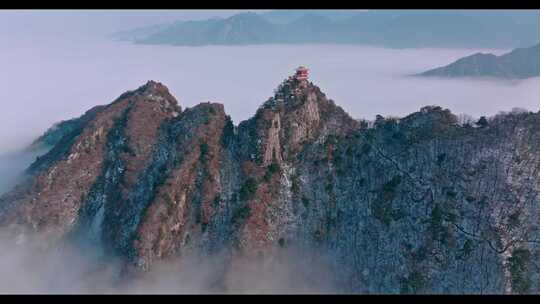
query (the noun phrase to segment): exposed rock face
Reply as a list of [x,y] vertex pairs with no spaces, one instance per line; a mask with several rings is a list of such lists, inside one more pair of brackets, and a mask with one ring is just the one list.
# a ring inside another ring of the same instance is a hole
[[[145,157],[152,145],[153,136],[159,126],[160,120],[173,115],[177,110],[176,101],[161,84],[150,82],[134,92],[128,92],[106,107],[100,107],[88,112],[79,119],[78,126],[64,136],[50,152],[30,166],[29,171],[34,174],[34,178],[15,192],[16,199],[3,204],[4,210],[1,215],[4,224],[16,224],[21,227],[50,234],[55,237],[60,237],[72,230],[79,222],[83,221],[89,208],[100,209],[93,200],[107,200],[107,193],[96,193],[111,183],[119,183],[118,174],[129,168],[131,157],[142,155],[130,163],[135,167],[144,165]],[[127,143],[129,135],[136,136],[137,145]],[[144,122],[144,134],[133,134],[142,127],[140,122]],[[132,125],[127,124],[128,118],[132,118]],[[130,178],[130,172],[126,171],[126,178]],[[125,158],[120,161],[120,155]]]
[[453,114],[438,107],[427,107],[400,120],[379,118],[371,128],[351,118],[311,83],[289,78],[276,90],[276,94],[259,108],[254,117],[235,127],[221,104],[205,103],[182,111],[163,85],[153,82],[120,96],[114,103],[85,113],[56,143],[53,149],[31,166],[32,179],[0,198],[0,224],[20,234],[26,231],[38,231],[49,235],[52,242],[66,239],[91,243],[105,254],[122,258],[129,271],[148,270],[158,261],[194,252],[202,256],[225,255],[222,272],[215,276],[225,288],[232,283],[227,274],[241,267],[246,259],[277,256],[285,248],[293,247],[315,256],[331,269],[330,277],[343,292],[376,293],[531,293],[539,291],[538,236],[540,177],[540,114],[518,113],[497,116],[481,127],[460,126]]

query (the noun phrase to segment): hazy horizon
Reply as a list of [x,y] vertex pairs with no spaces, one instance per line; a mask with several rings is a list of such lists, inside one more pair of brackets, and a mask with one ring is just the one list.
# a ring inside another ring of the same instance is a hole
[[538,111],[533,89],[540,87],[540,78],[518,81],[420,78],[407,76],[438,66],[446,64],[476,51],[503,53],[508,50],[448,49],[391,49],[346,45],[285,45],[182,47],[160,46],[145,46],[111,41],[103,38],[85,42],[73,43],[69,40],[57,39],[37,44],[15,41],[8,46],[0,48],[0,62],[5,70],[0,79],[9,89],[0,93],[3,104],[9,108],[0,115],[4,125],[0,140],[3,144],[0,153],[17,150],[30,142],[56,122],[77,117],[94,106],[110,103],[125,91],[135,89],[149,80],[159,81],[168,87],[183,108],[209,101],[223,103],[236,124],[252,116],[258,107],[272,95],[274,89],[300,65],[307,65],[311,70],[310,80],[354,118],[373,119],[377,115],[405,116],[427,105],[440,105],[457,114],[466,113],[473,116],[492,115],[518,107]]
[[[6,108],[0,115],[4,128],[0,135],[0,153],[17,150],[30,142],[55,122],[76,117],[96,105],[108,104],[125,91],[132,90],[150,80],[159,81],[166,85],[184,108],[208,101],[224,103],[226,111],[236,123],[251,117],[259,106],[273,94],[273,90],[299,65],[307,65],[311,70],[311,80],[355,118],[373,119],[377,115],[405,116],[427,105],[440,105],[457,114],[466,113],[474,116],[491,115],[517,107],[538,111],[534,90],[540,86],[539,78],[519,81],[452,79],[422,79],[406,76],[449,63],[459,58],[479,51],[500,54],[509,50],[463,49],[391,49],[346,45],[283,45],[182,47],[135,45],[108,40],[107,34],[119,30],[183,19],[200,19],[215,16],[230,16],[240,10],[146,11],[69,11],[28,11],[0,12],[0,31],[9,32],[0,43],[0,62],[4,71],[0,79],[7,89],[0,92],[0,99]],[[88,24],[97,25],[90,30]]]

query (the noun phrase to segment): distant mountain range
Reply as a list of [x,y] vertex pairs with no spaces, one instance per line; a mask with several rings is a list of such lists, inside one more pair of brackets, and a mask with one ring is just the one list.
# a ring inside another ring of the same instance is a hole
[[190,46],[213,45],[236,45],[281,43],[286,44],[324,43],[357,44],[402,48],[417,47],[459,47],[504,48],[522,47],[534,44],[540,37],[537,29],[540,28],[540,10],[371,10],[367,11],[351,10],[279,10],[259,14],[250,12],[238,14],[227,18],[217,18],[195,21],[179,21],[175,23],[121,32],[113,35],[114,39],[131,41],[142,44],[161,44]]
[[274,10],[261,14],[265,19],[271,22],[281,24],[286,24],[291,22],[306,15],[314,15],[323,17],[328,19],[335,20],[339,20],[355,16],[356,15],[361,12],[365,12],[367,10],[354,10],[349,10]]
[[462,58],[446,66],[433,69],[420,74],[420,76],[457,77],[491,77],[511,79],[522,79],[540,76],[540,43],[534,46],[527,48],[519,48],[500,56],[492,54],[478,53]]

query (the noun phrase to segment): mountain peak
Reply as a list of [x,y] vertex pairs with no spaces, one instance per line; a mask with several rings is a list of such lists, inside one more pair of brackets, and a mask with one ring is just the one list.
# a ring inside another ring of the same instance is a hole
[[157,81],[149,80],[143,85],[134,90],[123,93],[115,102],[120,102],[126,99],[128,99],[135,103],[142,102],[156,103],[159,107],[153,110],[161,109],[159,110],[168,113],[173,113],[173,116],[177,116],[182,110],[177,101],[175,97],[171,95],[168,88],[163,84]]
[[247,12],[243,13],[237,14],[225,19],[226,20],[232,22],[254,22],[252,21],[258,22],[262,22],[267,23],[267,22],[264,18],[257,14],[253,12]]
[[149,80],[145,83],[134,90],[127,91],[119,96],[117,100],[137,95],[137,96],[152,95],[171,95],[167,87],[161,83],[153,80]]
[[278,86],[274,91],[274,95],[262,105],[262,108],[274,108],[280,105],[287,105],[287,108],[303,104],[306,101],[304,97],[310,92],[320,92],[319,88],[308,80],[308,69],[301,65],[299,68],[295,69],[295,73],[291,75],[282,82]]
[[153,80],[148,80],[146,83],[135,90],[136,92],[142,95],[170,95],[170,93],[167,87],[161,83]]
[[261,107],[254,118],[260,127],[259,135],[263,143],[262,164],[272,163],[276,157],[278,161],[290,160],[306,143],[313,142],[331,135],[341,136],[357,128],[357,122],[323,93],[320,88],[308,80],[308,69],[301,65],[295,72],[281,83],[275,91],[274,96],[267,100]]
[[522,79],[540,76],[540,43],[527,48],[518,48],[499,56],[489,53],[476,53],[459,59],[448,65],[423,72],[419,76],[461,77],[493,77],[511,79]]

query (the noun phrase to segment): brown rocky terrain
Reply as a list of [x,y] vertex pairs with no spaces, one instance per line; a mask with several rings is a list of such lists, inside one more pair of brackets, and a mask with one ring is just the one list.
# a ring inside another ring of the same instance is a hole
[[151,270],[156,263],[193,254],[208,258],[219,255],[223,260],[215,281],[221,290],[229,290],[235,283],[230,274],[243,270],[247,259],[269,271],[268,261],[291,249],[304,254],[307,267],[316,260],[328,269],[327,275],[340,292],[373,293],[530,293],[540,291],[538,236],[540,180],[540,113],[511,113],[494,117],[481,125],[459,124],[455,115],[441,107],[430,106],[401,119],[379,117],[373,124],[353,119],[312,83],[290,77],[280,85],[273,96],[260,107],[252,118],[235,126],[221,104],[207,103],[183,109],[162,84],[151,81],[136,90],[125,93],[111,104],[94,108],[79,118],[58,124],[34,144],[52,144],[52,149],[29,167],[27,180],[0,198],[0,226],[18,236],[34,232],[46,234],[52,246],[65,240],[98,248],[105,256],[121,259],[127,275]]

